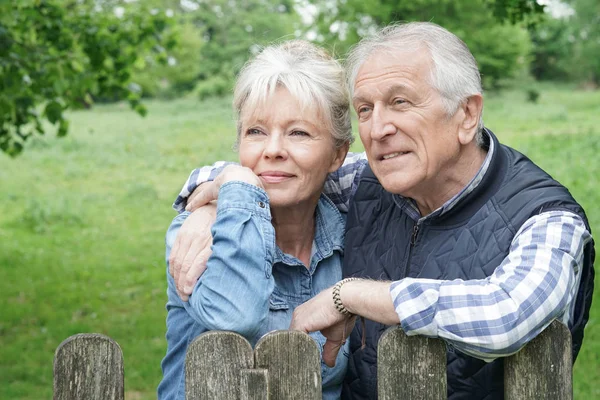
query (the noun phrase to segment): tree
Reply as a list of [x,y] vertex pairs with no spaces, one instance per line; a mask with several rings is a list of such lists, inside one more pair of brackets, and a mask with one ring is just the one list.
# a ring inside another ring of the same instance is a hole
[[450,30],[466,42],[477,60],[484,80],[484,87],[495,88],[500,84],[502,79],[511,77],[527,66],[530,41],[527,32],[523,27],[508,23],[520,21],[541,12],[543,8],[534,0],[414,0],[410,1],[388,0],[347,0],[320,2],[310,0],[316,10],[316,39],[335,48],[338,54],[342,54],[362,37],[375,29],[396,21],[432,21]]
[[600,87],[600,2],[597,0],[573,0],[570,2],[576,13],[569,20],[573,30],[572,34],[570,37],[573,47],[572,74],[579,80],[589,84],[596,88]]
[[20,0],[11,2],[0,2],[0,149],[12,156],[20,154],[26,140],[35,134],[44,134],[44,118],[57,127],[57,136],[64,136],[68,131],[68,121],[64,116],[64,111],[69,108],[77,108],[91,105],[94,98],[127,99],[134,110],[143,116],[147,112],[141,103],[139,86],[131,81],[131,72],[140,55],[151,49],[154,56],[165,62],[167,50],[175,45],[174,39],[168,35],[169,18],[162,11],[145,9],[142,2],[125,2],[118,0],[107,0],[94,2],[71,0]]

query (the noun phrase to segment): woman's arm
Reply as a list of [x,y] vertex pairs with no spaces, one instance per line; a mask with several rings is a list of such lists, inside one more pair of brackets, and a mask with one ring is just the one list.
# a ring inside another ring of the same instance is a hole
[[239,333],[248,338],[253,337],[264,323],[269,311],[269,298],[275,286],[271,271],[275,246],[275,235],[271,220],[268,197],[264,190],[242,182],[229,182],[221,187],[216,221],[212,228],[213,239],[212,254],[207,263],[207,269],[196,284],[190,297],[188,310],[193,317],[210,330],[231,330]]

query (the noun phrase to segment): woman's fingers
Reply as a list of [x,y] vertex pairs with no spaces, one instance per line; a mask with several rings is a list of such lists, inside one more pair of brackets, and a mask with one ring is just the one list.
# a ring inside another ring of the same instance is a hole
[[220,185],[213,181],[211,182],[206,182],[198,186],[189,197],[187,202],[186,211],[192,212],[203,206],[208,204],[212,201],[217,199]]

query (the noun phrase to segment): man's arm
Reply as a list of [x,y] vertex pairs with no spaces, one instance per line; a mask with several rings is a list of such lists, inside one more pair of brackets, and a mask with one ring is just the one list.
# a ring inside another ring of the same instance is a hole
[[[552,211],[535,216],[526,221],[513,240],[509,254],[489,278],[481,280],[457,280],[449,281],[406,278],[397,282],[352,281],[345,283],[340,291],[340,300],[350,312],[381,323],[392,324],[400,322],[403,329],[408,335],[420,335],[443,338],[464,353],[486,360],[508,355],[517,351],[549,325],[556,318],[569,319],[569,304],[575,299],[585,246],[592,238],[580,217],[568,212]],[[295,310],[292,328],[307,331],[328,329],[332,340],[340,340],[342,322],[345,318],[336,310],[332,300],[332,291],[328,289]]]
[[481,280],[463,280],[445,281],[407,278],[393,283],[390,290],[403,330],[407,333],[443,338],[462,352],[484,360],[490,360],[515,353],[543,330],[556,318],[563,318],[567,323],[569,316],[569,304],[575,299],[583,258],[584,247],[592,239],[581,218],[569,212],[551,211],[530,218],[515,235],[508,255],[489,278]]
[[348,153],[343,164],[338,170],[331,173],[328,176],[323,189],[323,193],[328,196],[341,212],[348,212],[350,201],[354,195],[358,186],[362,172],[368,164],[366,152],[360,153]]
[[223,170],[227,165],[236,164],[232,162],[222,161],[218,161],[212,165],[194,169],[184,184],[179,194],[175,200],[172,206],[178,213],[185,211],[187,203],[189,197],[196,188],[203,183],[213,181]]
[[[327,179],[324,186],[323,193],[329,197],[341,212],[347,212],[349,208],[349,203],[358,185],[360,176],[362,172],[368,163],[365,153],[348,153],[342,166],[336,171],[328,175]],[[225,166],[234,163],[219,161],[211,166],[205,166],[201,168],[193,170],[173,204],[173,208],[179,212],[186,210],[191,212],[213,200],[217,200],[215,195],[216,191],[209,191],[212,193],[202,193],[201,184],[212,181],[218,176]],[[193,193],[196,197],[196,200],[188,202]]]

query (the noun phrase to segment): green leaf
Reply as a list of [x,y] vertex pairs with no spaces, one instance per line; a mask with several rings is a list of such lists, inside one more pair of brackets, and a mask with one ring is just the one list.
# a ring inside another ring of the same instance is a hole
[[63,137],[68,133],[69,125],[70,124],[68,120],[64,119],[61,119],[60,122],[59,127],[57,132],[57,136],[59,137]]
[[62,120],[62,116],[63,108],[57,101],[53,100],[48,103],[45,108],[44,114],[46,117],[52,124],[56,124],[58,121]]

